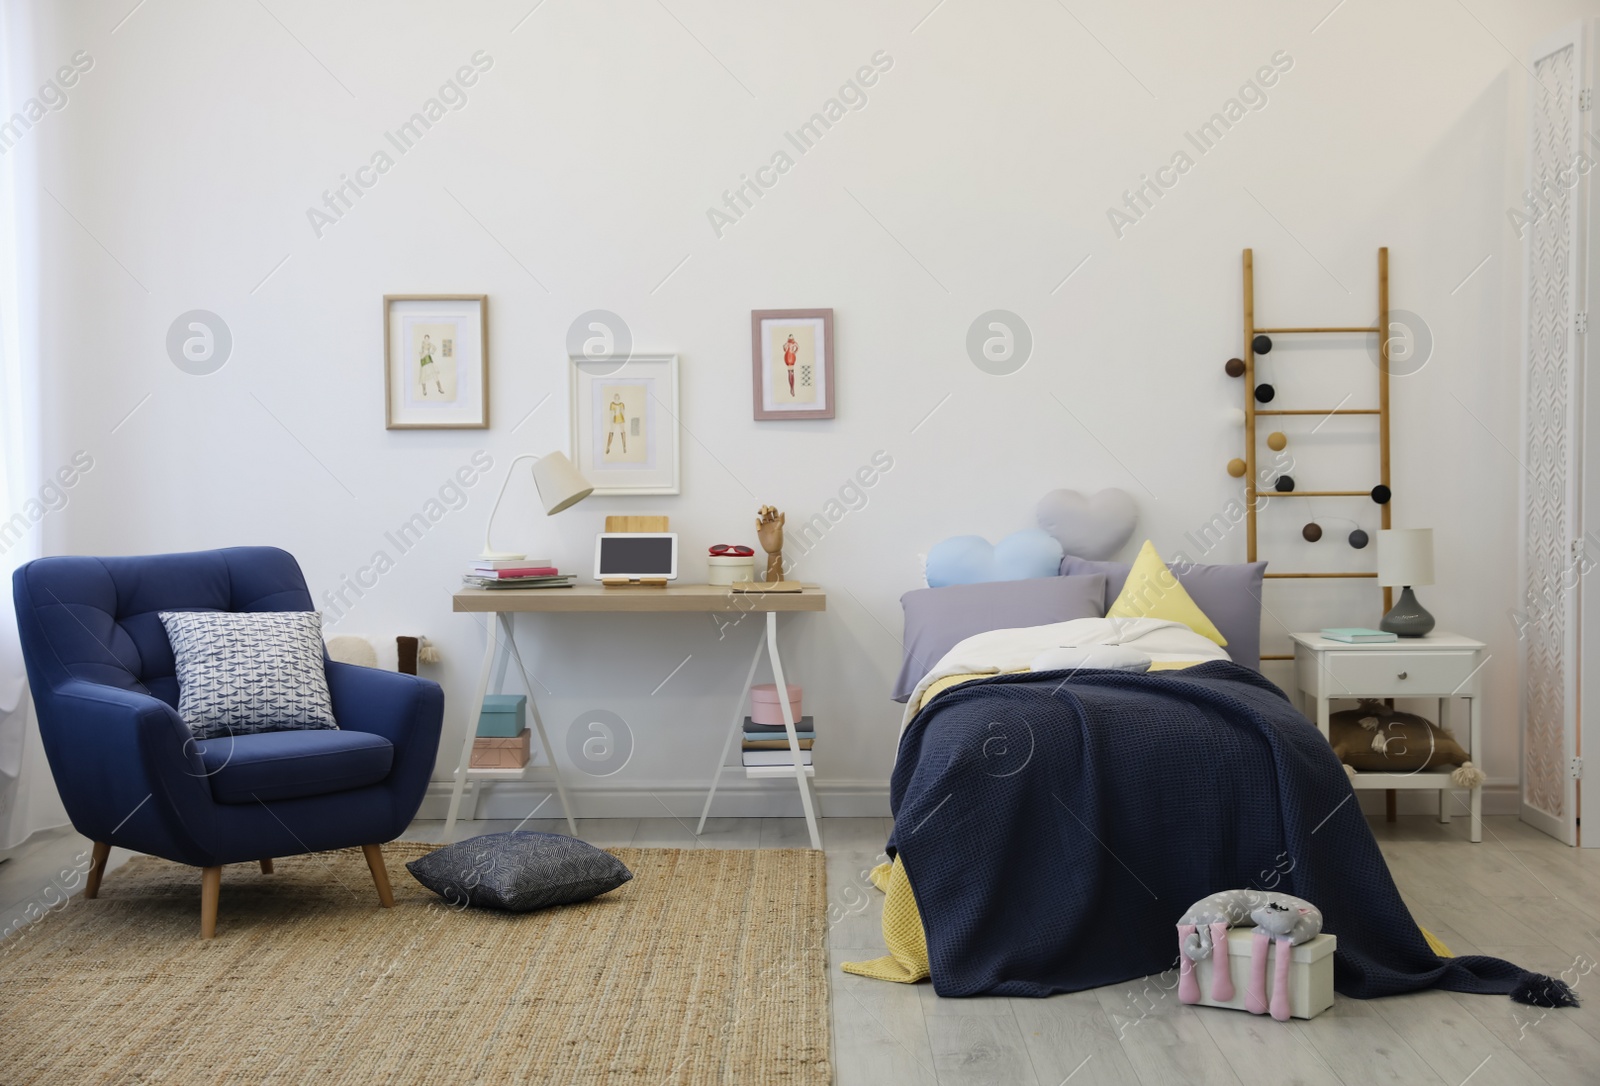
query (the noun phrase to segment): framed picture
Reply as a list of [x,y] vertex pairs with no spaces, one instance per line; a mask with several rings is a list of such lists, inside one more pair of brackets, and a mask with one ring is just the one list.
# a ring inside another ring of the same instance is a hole
[[486,294],[442,294],[434,295],[384,295],[386,429],[469,429],[489,427],[488,393],[489,389],[487,316]]
[[753,407],[755,419],[828,419],[835,418],[833,338],[833,311],[829,309],[796,310],[752,310]]
[[571,356],[572,461],[593,486],[595,495],[680,494],[678,355],[634,353],[622,364],[615,360]]

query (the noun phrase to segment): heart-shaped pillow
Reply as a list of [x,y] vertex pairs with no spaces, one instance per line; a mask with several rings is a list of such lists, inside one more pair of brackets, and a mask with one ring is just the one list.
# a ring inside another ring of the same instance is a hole
[[1043,530],[1031,529],[1011,534],[995,545],[976,535],[952,537],[936,544],[927,552],[926,579],[930,587],[1042,578],[1057,576],[1063,555],[1061,545]]
[[1047,493],[1038,503],[1036,514],[1039,527],[1058,542],[1067,555],[1098,560],[1112,558],[1131,538],[1137,523],[1137,508],[1132,497],[1120,488],[1106,488],[1089,497],[1075,490],[1059,489]]

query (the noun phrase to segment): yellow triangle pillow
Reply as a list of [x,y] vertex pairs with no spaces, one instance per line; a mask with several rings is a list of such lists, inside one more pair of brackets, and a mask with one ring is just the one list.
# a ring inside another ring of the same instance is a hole
[[1219,630],[1196,604],[1158,554],[1151,542],[1147,540],[1143,545],[1120,594],[1108,610],[1107,617],[1119,618],[1150,618],[1179,622],[1224,648],[1228,643]]

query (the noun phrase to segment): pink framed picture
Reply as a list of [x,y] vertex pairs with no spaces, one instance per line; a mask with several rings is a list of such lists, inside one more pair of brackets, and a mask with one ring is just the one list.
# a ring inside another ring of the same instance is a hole
[[753,407],[755,420],[792,419],[830,419],[835,417],[833,309],[792,309],[788,310],[755,310],[751,314]]

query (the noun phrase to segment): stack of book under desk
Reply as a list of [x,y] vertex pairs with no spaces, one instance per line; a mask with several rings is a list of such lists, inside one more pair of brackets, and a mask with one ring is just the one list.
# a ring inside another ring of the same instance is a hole
[[[794,771],[794,757],[789,747],[787,732],[783,725],[760,725],[747,716],[744,721],[741,748],[743,765],[748,776],[792,776]],[[799,744],[801,764],[809,776],[812,772],[813,756],[812,752],[815,736],[813,719],[809,716],[803,716],[794,723]]]
[[469,770],[480,775],[494,773],[503,776],[521,777],[530,759],[531,751],[530,734],[525,724],[527,699],[525,695],[495,695],[486,695],[483,703],[469,761]]

